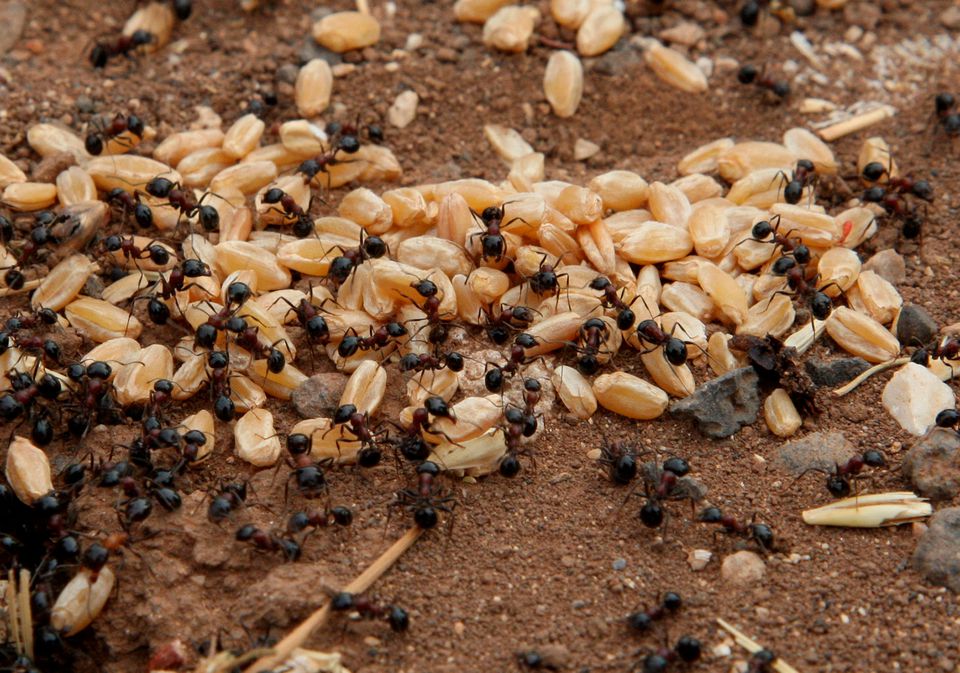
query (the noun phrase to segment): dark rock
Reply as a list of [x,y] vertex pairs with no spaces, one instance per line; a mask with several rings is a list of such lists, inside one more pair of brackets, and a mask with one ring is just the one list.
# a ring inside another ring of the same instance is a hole
[[337,408],[348,379],[344,374],[334,372],[330,373],[323,373],[312,376],[293,392],[291,399],[298,413],[305,418],[314,418],[331,415]]
[[836,464],[842,464],[857,453],[853,444],[840,432],[814,432],[802,438],[785,443],[780,447],[776,460],[778,467],[794,475],[798,476],[808,470],[832,470]]
[[927,530],[920,539],[912,559],[913,567],[929,581],[936,585],[945,586],[955,592],[960,592],[960,506],[941,510],[929,520]]
[[953,429],[936,428],[915,444],[907,453],[902,464],[902,471],[914,487],[922,496],[936,500],[950,499],[960,493],[960,439]]
[[897,339],[905,346],[920,346],[930,343],[938,334],[938,325],[924,308],[915,304],[904,304],[897,319],[896,326]]
[[858,357],[843,358],[825,361],[814,358],[804,362],[806,371],[815,386],[832,388],[848,382],[872,366],[865,360]]
[[732,436],[744,426],[752,423],[756,420],[760,405],[758,390],[758,376],[752,367],[743,367],[729,372],[700,386],[693,394],[672,404],[669,413],[678,418],[688,418],[696,421],[698,428],[705,436],[720,439]]
[[885,249],[877,253],[864,263],[863,270],[872,270],[886,280],[895,285],[903,283],[906,278],[906,270],[904,258],[898,253],[891,249]]

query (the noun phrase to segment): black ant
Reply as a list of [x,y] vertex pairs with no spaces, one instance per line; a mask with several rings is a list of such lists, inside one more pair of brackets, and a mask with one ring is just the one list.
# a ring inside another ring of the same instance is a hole
[[935,420],[935,425],[940,428],[951,429],[951,428],[960,433],[960,413],[954,409],[945,409],[937,413]]
[[226,484],[221,490],[219,494],[214,497],[208,507],[207,515],[209,520],[214,523],[218,523],[226,519],[231,513],[244,505],[247,497],[247,482]]
[[833,309],[833,299],[823,291],[832,286],[839,288],[838,283],[830,283],[820,288],[806,279],[806,264],[799,262],[796,257],[784,256],[777,259],[771,267],[770,273],[773,275],[782,276],[786,278],[789,291],[779,290],[771,294],[770,301],[777,295],[791,296],[808,303],[811,314],[818,320],[826,320],[829,316]]
[[491,392],[498,392],[502,391],[505,377],[511,377],[517,373],[521,366],[528,364],[535,359],[526,355],[526,350],[535,347],[537,343],[535,337],[523,331],[516,336],[505,365],[500,366],[494,365],[485,373],[484,382],[486,389]]
[[932,185],[926,180],[917,180],[910,177],[891,176],[889,167],[878,161],[873,161],[865,165],[861,175],[868,182],[878,183],[886,176],[885,185],[872,187],[867,191],[880,189],[877,191],[872,191],[873,195],[884,194],[881,198],[872,198],[864,197],[865,201],[880,203],[889,195],[911,195],[928,202],[932,201],[934,197],[934,191]]
[[772,529],[767,524],[759,523],[746,524],[737,520],[731,515],[725,515],[718,507],[707,507],[698,514],[698,520],[704,523],[718,524],[723,528],[722,532],[732,535],[736,535],[754,541],[762,551],[770,551],[774,545],[774,535]]
[[271,188],[266,191],[262,198],[262,202],[268,204],[278,204],[280,208],[274,208],[286,217],[294,220],[292,229],[296,237],[303,238],[310,235],[315,229],[314,224],[309,215],[296,201],[294,197],[279,188]]
[[780,179],[780,183],[783,188],[783,192],[784,200],[789,204],[797,205],[802,197],[803,190],[807,187],[816,183],[818,177],[814,163],[806,158],[798,160],[794,169],[788,179],[785,173],[781,171],[775,179]]
[[652,472],[644,475],[644,486],[646,499],[639,512],[639,517],[644,526],[651,528],[658,528],[663,522],[666,514],[661,503],[668,499],[682,499],[689,498],[693,504],[697,496],[687,489],[681,488],[681,478],[689,473],[690,467],[687,461],[678,457],[672,457],[665,460],[660,470],[655,467]]
[[484,318],[487,335],[496,345],[501,345],[507,342],[512,331],[522,331],[529,327],[535,319],[536,310],[523,306],[510,306],[501,304],[498,312],[494,317],[492,309],[481,308],[480,311]]
[[335,288],[339,288],[350,276],[353,271],[361,264],[370,259],[377,259],[382,257],[388,252],[388,248],[383,239],[378,236],[366,236],[365,230],[361,230],[359,245],[355,248],[341,249],[342,254],[334,258],[331,262],[325,279],[331,283]]
[[771,92],[780,99],[786,98],[790,93],[790,85],[785,81],[777,81],[763,72],[759,70],[756,66],[748,64],[743,66],[738,72],[737,76],[738,80],[741,84],[753,84],[761,88]]
[[195,283],[188,283],[187,280],[202,277],[209,277],[212,273],[206,264],[197,259],[187,259],[173,268],[165,275],[161,275],[157,283],[159,289],[155,294],[133,299],[146,299],[148,316],[153,323],[159,325],[166,324],[170,316],[170,310],[163,300],[175,299],[177,293],[199,286]]
[[148,259],[158,266],[164,266],[170,262],[170,251],[162,245],[156,242],[150,242],[144,247],[138,246],[136,240],[133,236],[124,237],[119,235],[111,235],[104,239],[102,245],[107,252],[118,253],[126,260],[133,261]]
[[412,512],[416,525],[422,529],[432,529],[438,524],[439,518],[438,511],[452,513],[456,503],[455,498],[444,494],[436,485],[435,480],[441,471],[439,466],[431,461],[424,461],[417,466],[418,484],[416,489],[403,489],[396,492],[396,500],[393,506],[400,507]]
[[151,208],[145,203],[141,199],[139,190],[131,193],[121,188],[114,188],[108,192],[105,198],[106,202],[114,206],[118,206],[122,209],[124,217],[128,212],[133,212],[135,221],[140,228],[145,229],[150,228],[153,224],[153,217]]
[[423,438],[422,433],[427,432],[438,434],[454,444],[452,439],[443,432],[432,428],[430,416],[446,418],[455,421],[455,416],[445,400],[438,396],[429,396],[424,401],[424,405],[413,410],[409,426],[405,428],[398,424],[392,423],[403,433],[389,439],[399,454],[410,461],[419,462],[425,461],[432,451]]
[[771,673],[774,669],[774,665],[778,658],[776,654],[771,649],[763,648],[753,653],[747,663],[746,673]]
[[[484,231],[474,233],[469,236],[470,245],[476,237],[480,237],[481,256],[484,261],[493,258],[494,262],[499,262],[506,255],[507,249],[506,239],[501,232],[505,215],[505,206],[489,206],[478,216],[476,212],[471,210],[471,214]],[[508,225],[515,221],[523,222],[522,218],[514,218],[505,224]]]
[[344,358],[349,358],[358,351],[381,350],[394,341],[408,334],[406,327],[396,322],[391,322],[374,330],[371,325],[369,337],[359,337],[353,327],[349,327],[337,349],[338,354]]
[[320,313],[322,307],[315,306],[306,298],[302,299],[295,305],[284,297],[279,297],[277,301],[284,301],[289,307],[287,314],[292,311],[300,325],[304,329],[311,344],[316,343],[324,345],[330,341],[329,327],[325,319]]
[[31,436],[34,442],[42,447],[48,445],[54,439],[54,429],[47,416],[49,411],[36,404],[39,399],[53,404],[62,392],[62,386],[58,378],[47,372],[37,382],[29,373],[10,373],[11,392],[0,394],[0,419],[6,422],[10,422],[25,414],[32,420]]
[[365,135],[367,140],[376,144],[381,144],[384,140],[384,134],[382,128],[376,124],[360,124],[360,115],[358,114],[355,122],[345,124],[334,121],[330,122],[326,125],[324,130],[330,137],[349,138],[359,139],[361,135]]
[[960,338],[954,337],[950,337],[940,341],[935,341],[930,345],[919,347],[911,355],[911,362],[926,367],[929,365],[931,359],[940,359],[945,365],[947,360],[955,360],[960,358]]
[[660,605],[647,610],[641,610],[631,613],[627,618],[627,623],[630,628],[638,632],[647,632],[651,627],[653,622],[678,611],[683,603],[681,597],[678,593],[672,592],[666,592]]
[[193,7],[192,4],[192,0],[172,0],[172,5],[178,20],[183,21],[187,20],[191,15]]
[[593,375],[600,369],[600,356],[609,354],[601,351],[609,335],[609,329],[607,324],[599,318],[588,318],[580,327],[578,331],[578,344],[573,346],[579,354],[576,361],[576,367],[584,375]]
[[331,527],[335,525],[343,527],[351,526],[353,519],[353,515],[351,510],[343,505],[309,512],[302,511],[296,512],[289,517],[287,529],[290,534],[300,533],[307,528]]
[[367,596],[354,594],[347,592],[339,592],[332,596],[330,603],[331,610],[336,612],[355,611],[359,614],[361,618],[370,620],[381,619],[387,621],[394,632],[403,632],[409,628],[409,615],[405,609],[392,605],[380,605],[375,603]]
[[949,93],[939,93],[935,98],[935,110],[938,121],[948,136],[953,137],[960,135],[960,113],[957,113],[955,99],[953,95]]
[[49,245],[56,245],[60,243],[59,239],[53,233],[54,226],[71,218],[68,214],[56,215],[49,211],[44,211],[35,215],[35,225],[31,230],[29,236],[14,254],[17,263],[8,269],[4,276],[4,283],[13,290],[19,290],[24,286],[25,278],[22,269],[34,260],[40,251]]
[[687,344],[694,344],[690,341],[685,341],[672,335],[678,329],[683,329],[679,322],[675,324],[668,335],[654,319],[646,319],[639,323],[636,330],[636,334],[642,346],[649,347],[640,351],[641,354],[650,353],[662,347],[663,356],[669,364],[680,367],[688,360]]
[[87,365],[75,364],[68,366],[66,372],[69,379],[76,384],[75,398],[81,411],[67,419],[67,427],[71,434],[77,437],[83,437],[95,419],[102,419],[115,413],[111,379],[112,369],[108,363],[96,360]]
[[99,155],[103,152],[105,143],[115,139],[128,131],[141,140],[144,132],[144,123],[140,118],[134,115],[125,115],[118,113],[110,123],[88,134],[85,139],[85,150],[92,155]]
[[355,154],[360,150],[360,142],[355,135],[338,135],[331,143],[331,148],[322,152],[316,156],[301,163],[296,172],[302,174],[307,182],[311,182],[321,172],[327,175],[328,190],[330,185],[330,174],[328,168],[335,165],[351,161],[338,158],[338,153]]
[[289,345],[284,338],[270,345],[261,339],[258,327],[247,326],[235,334],[235,341],[238,346],[265,359],[267,371],[274,374],[278,374],[283,371],[286,365],[286,358],[283,351],[276,347],[283,344],[289,352]]
[[[252,292],[248,284],[238,281],[234,281],[227,287],[226,304],[207,317],[206,321],[197,327],[195,334],[196,344],[204,348],[213,348],[216,342],[218,332],[223,331],[240,334],[249,328],[243,317],[234,314],[251,298]],[[207,302],[211,307],[214,305]]]
[[[365,468],[377,466],[382,458],[382,453],[377,440],[379,436],[389,440],[387,429],[375,430],[370,426],[369,412],[360,412],[354,404],[346,404],[338,407],[333,416],[333,425],[327,432],[333,431],[337,426],[342,426],[343,430],[353,434],[352,441],[360,441],[360,448],[357,454],[357,461],[360,466]],[[335,441],[339,449],[340,442],[351,441],[350,437],[342,436]]]
[[465,360],[463,355],[457,352],[450,352],[445,354],[407,353],[400,358],[399,365],[400,372],[416,372],[431,371],[446,368],[453,372],[461,372],[465,365]]
[[196,215],[203,229],[208,232],[216,231],[220,224],[218,211],[212,206],[203,204],[203,200],[214,194],[207,192],[198,201],[191,192],[182,188],[179,182],[174,182],[164,177],[155,177],[147,183],[145,188],[148,194],[154,197],[167,200],[167,204],[180,212],[180,216],[189,218]]
[[451,317],[447,314],[441,314],[440,309],[442,300],[439,294],[439,289],[435,283],[427,278],[411,283],[411,287],[423,298],[420,302],[408,297],[416,307],[426,315],[422,318],[415,318],[408,321],[419,322],[425,320],[425,324],[418,328],[411,337],[411,339],[424,329],[428,329],[428,342],[437,347],[446,341],[448,334],[448,325],[444,322]]
[[607,467],[610,479],[617,484],[628,485],[635,477],[638,469],[636,449],[632,443],[622,440],[610,442],[604,442],[600,447],[601,455],[598,459],[599,463]]
[[521,437],[531,437],[536,431],[537,424],[536,417],[529,416],[524,410],[512,405],[507,405],[503,413],[505,427],[503,428],[506,447],[505,455],[501,458],[498,468],[500,475],[509,478],[516,476],[522,468],[518,457],[522,455],[532,456],[532,450],[521,447]]
[[616,287],[606,276],[598,276],[590,282],[589,286],[591,289],[603,292],[600,302],[603,308],[612,309],[617,311],[616,321],[618,329],[625,331],[632,327],[636,320],[636,316],[630,305],[624,302],[621,295],[622,291],[618,292]]
[[536,432],[538,423],[538,419],[542,418],[544,414],[536,412],[536,406],[540,401],[542,394],[542,386],[539,380],[535,378],[528,377],[523,379],[523,389],[522,396],[524,405],[523,409],[524,415],[524,430],[523,435],[526,437],[532,437]]
[[751,229],[751,237],[741,242],[751,241],[763,243],[769,243],[775,246],[774,252],[779,248],[783,255],[791,257],[797,264],[806,265],[811,261],[811,254],[809,248],[801,242],[800,238],[790,238],[792,230],[785,235],[778,233],[781,220],[780,215],[775,215],[770,221],[762,220],[755,223]]
[[130,58],[130,54],[143,46],[154,42],[155,36],[151,33],[142,29],[134,31],[130,36],[122,35],[106,40],[98,41],[89,54],[89,61],[94,68],[105,68],[110,58],[121,55]]
[[89,584],[95,584],[101,572],[109,560],[111,554],[117,554],[125,547],[132,549],[133,538],[126,532],[117,532],[109,535],[100,542],[94,542],[85,549],[81,558],[81,566],[89,571]]
[[209,377],[211,388],[211,395],[214,400],[214,415],[219,419],[225,422],[233,420],[235,413],[235,404],[231,398],[232,392],[229,380],[230,376],[229,367],[229,356],[227,352],[221,351],[213,351],[208,354],[207,363],[209,370]]
[[[287,437],[287,449],[294,467],[289,479],[295,479],[298,490],[303,496],[309,499],[318,497],[328,492],[328,486],[322,465],[312,460],[310,456],[312,449],[312,440],[310,436],[302,433],[294,433]],[[327,459],[324,464],[331,464],[333,459]]]
[[680,661],[687,663],[692,663],[700,659],[702,646],[699,640],[689,635],[685,635],[679,638],[673,649],[662,648],[653,653],[646,656],[642,661],[642,673],[663,673],[669,669],[670,664]]
[[248,542],[262,551],[281,553],[287,561],[297,561],[301,555],[301,546],[294,540],[278,536],[258,528],[252,524],[246,524],[238,529],[235,535],[235,539],[242,542]]
[[841,498],[849,496],[851,492],[851,477],[858,476],[865,466],[876,468],[885,467],[886,462],[882,452],[872,449],[866,451],[861,455],[851,457],[845,464],[836,463],[833,470],[829,471],[814,467],[804,471],[800,477],[811,471],[827,472],[826,488],[834,497]]
[[567,273],[557,273],[554,265],[547,263],[547,254],[542,252],[538,270],[533,275],[526,279],[528,289],[538,296],[557,296],[557,305],[559,305],[560,292],[561,288],[560,283],[560,278],[569,278]]

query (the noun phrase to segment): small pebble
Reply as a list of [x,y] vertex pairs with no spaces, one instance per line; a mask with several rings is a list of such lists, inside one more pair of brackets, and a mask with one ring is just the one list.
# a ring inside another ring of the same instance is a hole
[[762,580],[765,574],[765,564],[761,557],[752,551],[739,551],[724,558],[721,567],[721,575],[725,581],[742,586],[755,584]]
[[693,549],[688,555],[688,562],[692,570],[697,571],[704,569],[709,563],[712,558],[712,552],[704,549]]
[[627,564],[626,560],[622,558],[618,558],[613,562],[612,566],[614,570],[619,571],[625,568]]
[[918,436],[922,435],[932,426],[937,415],[941,410],[955,407],[955,399],[952,389],[936,375],[926,368],[914,363],[908,363],[896,372],[884,388],[881,399],[885,409],[907,432]]

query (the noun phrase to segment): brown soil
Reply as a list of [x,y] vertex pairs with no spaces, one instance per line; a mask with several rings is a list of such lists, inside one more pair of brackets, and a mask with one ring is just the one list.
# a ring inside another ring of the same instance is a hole
[[[705,440],[691,427],[665,419],[640,424],[600,411],[589,424],[570,425],[555,407],[537,447],[536,467],[510,481],[496,476],[456,487],[461,498],[450,534],[443,528],[426,534],[375,587],[375,594],[411,610],[411,632],[397,637],[378,623],[330,624],[308,641],[319,649],[337,649],[353,671],[514,671],[514,652],[555,643],[570,650],[562,670],[627,671],[640,651],[691,632],[707,643],[705,661],[692,670],[727,671],[733,661],[710,653],[725,637],[713,623],[717,616],[737,624],[803,671],[953,671],[960,657],[955,635],[960,612],[956,596],[926,583],[907,566],[917,539],[909,527],[863,531],[806,527],[799,512],[828,499],[819,477],[795,482],[772,466],[779,443],[759,422],[728,441]],[[696,145],[723,136],[777,140],[785,129],[809,122],[793,105],[774,106],[735,81],[732,70],[714,72],[709,93],[695,97],[667,87],[652,75],[626,36],[617,50],[589,63],[584,98],[577,116],[563,121],[549,115],[541,90],[545,47],[517,56],[495,55],[481,45],[479,27],[453,24],[450,3],[400,2],[377,47],[357,56],[357,71],[335,83],[335,100],[345,106],[342,118],[382,117],[399,90],[414,88],[422,98],[418,120],[403,131],[387,127],[387,143],[402,161],[406,184],[474,176],[500,180],[506,169],[483,138],[482,124],[496,122],[517,128],[547,159],[547,177],[578,181],[612,168],[630,168],[649,178],[673,179],[677,160]],[[253,474],[254,505],[218,529],[204,518],[205,496],[223,478],[251,476],[251,471],[231,457],[229,432],[221,425],[215,459],[181,483],[186,503],[177,514],[156,513],[148,525],[161,532],[124,555],[118,592],[91,630],[67,643],[76,670],[140,671],[154,648],[176,638],[195,644],[219,633],[228,647],[247,648],[250,634],[281,636],[326,599],[322,587],[344,585],[402,533],[409,521],[396,514],[387,522],[386,502],[401,483],[390,460],[374,471],[337,470],[330,476],[334,502],[356,509],[353,529],[313,534],[305,545],[304,560],[291,565],[232,541],[239,523],[279,526],[301,502],[295,494],[284,504],[282,471]],[[23,138],[29,123],[54,119],[75,127],[89,116],[77,114],[77,99],[86,95],[101,112],[136,111],[166,134],[193,121],[195,105],[209,105],[230,124],[258,91],[276,90],[281,101],[270,121],[296,118],[289,84],[274,85],[276,68],[297,61],[308,38],[314,2],[279,0],[252,14],[241,13],[235,0],[196,0],[195,16],[176,30],[180,54],[169,50],[96,73],[83,58],[94,36],[119,28],[134,4],[33,0],[22,39],[0,62],[0,151],[29,165],[36,160]],[[960,253],[951,227],[960,177],[947,147],[931,150],[930,99],[940,89],[960,90],[960,81],[950,59],[930,62],[928,71],[896,61],[885,79],[901,84],[891,94],[870,88],[875,62],[832,59],[827,70],[845,86],[795,85],[794,102],[811,95],[844,104],[871,99],[891,100],[901,114],[869,132],[889,139],[900,165],[933,179],[939,194],[924,229],[923,248],[907,244],[907,281],[899,287],[905,299],[924,305],[942,325],[960,320],[953,269]],[[585,454],[605,437],[632,438],[647,448],[687,457],[715,505],[772,524],[784,552],[767,557],[767,576],[754,587],[736,588],[721,580],[718,560],[694,573],[685,560],[692,548],[709,548],[722,559],[735,545],[691,520],[686,505],[671,506],[668,541],[660,541],[636,519],[639,497],[622,507],[624,492],[603,479]],[[780,66],[785,58],[803,59],[788,44],[789,29],[765,38],[742,31],[737,20],[722,21],[729,6],[680,0],[658,18],[631,4],[635,34],[649,35],[694,15],[708,31],[706,55]],[[895,465],[910,439],[879,407],[883,376],[844,399],[822,399],[823,414],[803,430],[840,430],[860,449],[881,448]],[[885,0],[876,33],[880,46],[942,31],[936,17],[951,3]],[[687,603],[681,613],[643,639],[627,633],[621,619],[634,608],[651,605],[665,590],[679,591]],[[114,496],[99,491],[80,500],[82,526],[89,531],[115,531]],[[55,442],[55,466],[133,437],[134,428],[94,432],[82,446]],[[849,24],[843,12],[820,12],[803,23],[812,40],[842,41]],[[390,72],[384,65],[412,31],[424,35],[424,47]],[[573,161],[572,146],[579,136],[600,144],[602,152],[586,164]],[[849,175],[863,133],[834,144]],[[874,490],[906,487],[896,468],[872,480]],[[297,419],[292,408],[271,402],[282,433]],[[868,245],[870,251],[892,246],[897,234],[886,228]],[[812,355],[829,359],[838,350],[823,339]],[[161,330],[147,338],[170,341],[175,333]],[[563,40],[571,37],[549,25],[544,31]],[[384,413],[396,413],[401,403],[392,398]]]

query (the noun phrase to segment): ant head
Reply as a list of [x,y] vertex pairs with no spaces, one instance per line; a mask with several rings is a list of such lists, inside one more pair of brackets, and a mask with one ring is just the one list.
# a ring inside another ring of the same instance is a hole
[[219,226],[219,213],[213,206],[207,205],[201,205],[198,210],[198,219],[203,229],[208,232],[212,232],[217,230]]
[[112,235],[104,239],[104,247],[107,251],[114,252],[121,250],[122,246],[122,240],[120,236],[116,235]]
[[159,379],[153,383],[153,389],[155,392],[167,395],[172,395],[174,388],[173,382],[167,379]]
[[85,148],[88,153],[95,156],[100,155],[104,148],[103,142],[99,134],[91,133],[86,136],[85,141]]
[[523,380],[523,384],[524,390],[529,392],[538,393],[542,391],[542,385],[538,379],[528,377]]
[[434,282],[428,279],[423,279],[410,285],[424,298],[428,298],[436,296],[438,293],[438,288]]
[[759,72],[756,66],[748,64],[745,65],[738,71],[737,76],[738,81],[742,84],[749,84],[754,82]]
[[679,457],[672,457],[663,462],[663,470],[671,472],[675,474],[679,477],[682,477],[689,473],[690,467],[687,461]]
[[863,463],[871,467],[884,467],[886,463],[883,453],[875,449],[871,449],[863,453],[862,457]]
[[225,329],[230,332],[236,334],[240,334],[247,330],[248,325],[245,319],[240,316],[232,316],[225,322]]
[[935,98],[935,107],[938,114],[942,114],[947,112],[955,106],[955,100],[953,95],[949,93],[938,93]]
[[441,471],[439,466],[434,461],[425,461],[418,465],[416,469],[417,474],[429,474],[435,477],[439,475]]
[[881,179],[886,174],[887,169],[882,162],[873,161],[866,164],[863,169],[862,174],[863,178],[871,182],[875,182]]
[[519,472],[521,468],[520,462],[515,455],[511,453],[504,456],[500,462],[498,469],[500,475],[509,478],[515,477]]
[[772,90],[775,95],[781,98],[786,98],[790,93],[790,88],[789,84],[785,81],[779,81],[774,83]]
[[577,360],[576,363],[577,370],[586,376],[594,375],[600,369],[600,363],[596,356],[590,353],[581,355]]
[[235,539],[239,541],[249,541],[258,531],[255,525],[251,524],[247,524],[236,530]]
[[190,430],[184,434],[183,439],[185,443],[197,446],[202,446],[206,443],[207,439],[206,435],[201,430]]
[[286,363],[284,354],[276,348],[270,348],[267,360],[267,367],[270,372],[274,374],[279,374],[285,367]]
[[353,154],[359,151],[360,147],[360,142],[356,136],[347,134],[340,137],[337,143],[337,150],[342,151],[348,154]]
[[196,328],[195,335],[195,340],[198,345],[204,348],[213,348],[217,338],[217,331],[215,327],[208,323],[203,323]]
[[397,606],[390,606],[388,613],[388,622],[391,629],[395,632],[401,632],[406,631],[409,627],[409,616],[406,610]]
[[135,31],[132,36],[132,41],[135,46],[141,46],[152,43],[154,40],[153,34],[145,30],[140,29]]
[[485,226],[489,227],[490,225],[499,223],[504,218],[504,212],[502,207],[496,206],[489,206],[483,210],[481,214],[481,219]]
[[522,424],[524,420],[524,414],[522,409],[512,406],[507,406],[504,412],[504,417],[507,423],[514,425]]
[[143,229],[147,229],[153,225],[152,211],[149,206],[144,203],[137,203],[134,209],[134,218],[138,226]]
[[719,508],[710,506],[700,512],[697,518],[700,522],[709,523],[718,523],[722,520],[723,516],[722,512]]
[[335,506],[330,511],[334,521],[337,525],[344,526],[348,526],[352,524],[353,517],[352,512],[350,509],[344,506]]
[[97,44],[92,49],[89,56],[89,61],[94,68],[103,68],[106,66],[108,59],[108,54],[105,48],[101,45]]
[[203,276],[210,276],[211,272],[208,265],[198,259],[187,259],[182,263],[182,268],[184,276],[190,278],[195,278]]
[[797,263],[805,265],[809,263],[811,259],[811,254],[809,249],[806,245],[798,244],[793,251],[793,257],[797,262]]
[[536,338],[532,335],[523,331],[515,337],[514,344],[525,349],[536,347],[537,343]]
[[922,228],[922,220],[915,214],[910,214],[904,221],[901,232],[904,238],[909,239],[914,239],[919,236]]
[[484,378],[484,384],[487,390],[491,392],[499,392],[503,386],[503,372],[498,366],[487,371]]
[[287,446],[288,452],[292,455],[304,455],[310,452],[312,443],[311,439],[308,435],[300,433],[289,434],[287,438]]
[[643,525],[649,528],[657,528],[662,524],[664,517],[664,512],[658,501],[652,499],[648,499],[641,508],[639,513],[639,517]]
[[596,330],[606,331],[607,327],[603,320],[599,318],[591,318],[584,322],[581,328],[582,331],[597,329]]
[[815,172],[815,165],[812,160],[806,159],[799,159],[796,164],[796,170],[800,171],[811,172]]
[[220,421],[228,422],[234,419],[235,413],[235,404],[227,395],[219,395],[214,403],[214,414]]
[[886,191],[883,187],[877,186],[866,189],[861,197],[864,202],[878,203],[882,201],[886,195]]
[[604,276],[598,276],[589,283],[589,287],[594,290],[602,291],[611,286],[612,282],[608,278]]
[[387,251],[387,246],[384,240],[378,236],[372,236],[365,238],[363,244],[363,251],[366,257],[375,259],[383,257]]
[[935,420],[935,424],[939,427],[948,428],[952,428],[957,426],[958,422],[960,422],[960,413],[955,409],[944,409],[938,413]]
[[286,193],[282,189],[274,187],[267,190],[262,197],[262,203],[273,204],[279,203]]
[[343,424],[349,422],[351,419],[358,411],[356,406],[352,404],[345,404],[337,408],[333,416],[333,424]]
[[242,305],[248,300],[252,294],[250,287],[245,283],[238,281],[234,281],[227,287],[227,300],[229,305],[235,304],[240,307]]
[[448,369],[453,372],[458,372],[462,371],[465,365],[464,357],[460,353],[454,352],[444,355],[444,362]]
[[833,307],[832,301],[829,296],[822,292],[816,292],[811,299],[810,304],[811,311],[814,317],[819,320],[826,320],[829,316]]
[[751,657],[751,661],[762,666],[768,666],[774,662],[777,658],[776,654],[771,650],[764,648],[753,653]]
[[424,407],[430,415],[450,418],[452,415],[449,407],[446,401],[441,396],[429,396],[424,402]]
[[428,505],[418,508],[414,513],[414,521],[418,527],[425,530],[434,528],[438,524],[439,518],[437,512],[433,507]]
[[145,189],[149,195],[159,198],[166,198],[174,187],[174,183],[169,179],[161,177],[155,177],[147,183]]
[[628,615],[627,620],[628,627],[636,631],[641,632],[648,631],[651,627],[653,620],[647,612],[641,610]]
[[681,596],[675,592],[668,592],[664,594],[662,605],[665,609],[671,612],[675,612],[681,607],[682,603]]
[[616,320],[618,329],[624,331],[629,329],[635,323],[636,317],[635,313],[630,308],[626,308],[618,313]]
[[22,289],[25,283],[25,277],[23,273],[17,269],[9,269],[4,275],[4,283],[10,288],[14,290]]
[[687,352],[686,345],[683,341],[676,337],[670,337],[664,347],[664,353],[666,358],[669,363],[675,366],[681,366],[687,361]]
[[184,21],[188,19],[192,12],[192,0],[173,0],[173,6],[177,17],[180,21]]
[[803,183],[799,180],[791,180],[786,186],[783,191],[784,199],[788,204],[797,204],[802,197],[803,187]]
[[227,367],[229,363],[229,354],[224,351],[211,351],[208,355],[208,365],[213,369],[223,369]]
[[126,121],[127,129],[132,133],[139,137],[142,137],[145,129],[144,122],[138,117],[134,115],[127,115]]
[[170,253],[166,248],[158,244],[153,244],[148,247],[151,261],[158,265],[162,266],[168,264],[170,259]]
[[113,369],[106,362],[100,361],[94,361],[86,367],[86,375],[90,378],[104,380],[110,377]]
[[676,642],[675,651],[682,660],[688,663],[696,661],[701,657],[701,644],[699,640],[689,635],[684,635]]
[[313,179],[321,170],[321,165],[316,159],[308,159],[300,164],[297,170],[297,172],[304,174],[308,181]]
[[337,256],[332,261],[328,270],[328,275],[340,282],[346,281],[354,267],[354,263],[351,258],[344,256]]
[[402,372],[406,372],[414,370],[420,363],[420,356],[416,353],[407,353],[400,358],[399,363],[399,367]]
[[751,531],[754,538],[764,549],[772,549],[774,542],[774,535],[772,530],[767,524],[753,524],[751,527]]
[[338,345],[337,352],[340,357],[344,358],[348,358],[354,355],[359,350],[360,342],[359,338],[354,335],[349,335],[344,337],[340,344]]
[[399,323],[395,322],[390,322],[385,326],[387,334],[392,338],[398,338],[406,335],[408,332],[407,328],[403,325]]
[[954,136],[960,134],[960,114],[955,113],[951,113],[944,118],[943,123],[944,128],[948,135]]
[[756,25],[759,19],[760,10],[760,6],[757,0],[749,0],[741,7],[740,14],[741,23],[746,26],[752,26]]
[[771,272],[773,275],[782,276],[786,275],[789,271],[797,266],[798,261],[795,256],[782,256],[777,259],[771,267]]
[[324,318],[321,316],[317,315],[312,317],[307,321],[306,328],[309,336],[315,339],[322,338],[329,335],[329,329]]
[[914,184],[912,190],[911,190],[914,195],[926,201],[932,201],[934,194],[933,188],[927,180],[917,180]]

